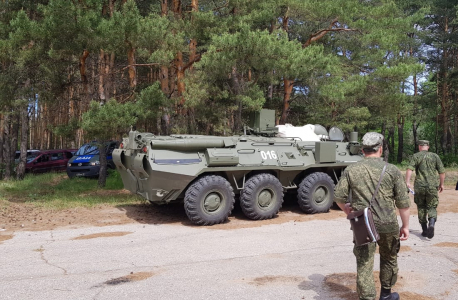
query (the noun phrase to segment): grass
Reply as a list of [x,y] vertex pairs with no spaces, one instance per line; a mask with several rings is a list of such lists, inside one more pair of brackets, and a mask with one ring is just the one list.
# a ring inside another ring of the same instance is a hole
[[93,207],[99,205],[121,205],[138,204],[144,202],[140,197],[124,191],[122,181],[119,173],[113,170],[107,178],[106,186],[103,188],[98,188],[97,183],[97,179],[79,178],[70,179],[65,173],[50,173],[35,175],[29,174],[21,181],[0,181],[0,203],[1,206],[7,205],[8,202],[25,203],[30,203],[36,206],[54,209],[62,209],[80,207]]

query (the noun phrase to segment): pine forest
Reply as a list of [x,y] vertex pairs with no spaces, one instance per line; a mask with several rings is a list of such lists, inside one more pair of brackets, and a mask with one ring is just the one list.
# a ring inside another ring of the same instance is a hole
[[14,156],[17,150],[77,148],[90,140],[120,140],[133,128],[158,135],[182,134],[227,135],[240,134],[250,114],[263,108],[275,109],[277,124],[338,126],[347,134],[356,130],[360,136],[369,131],[376,131],[385,135],[390,163],[405,164],[416,150],[416,143],[422,139],[430,140],[432,151],[439,154],[446,166],[458,166],[458,5],[456,0],[156,0],[0,0],[0,167],[3,179],[15,178]]

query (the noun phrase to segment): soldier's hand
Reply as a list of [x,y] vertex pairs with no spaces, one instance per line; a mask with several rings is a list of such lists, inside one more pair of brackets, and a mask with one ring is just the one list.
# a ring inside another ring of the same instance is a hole
[[411,187],[410,183],[406,183],[408,189],[412,188]]
[[444,185],[439,185],[438,190],[439,194],[440,193],[444,190]]
[[401,227],[400,230],[400,240],[403,241],[408,239],[410,232],[409,234],[409,229],[404,227]]
[[353,211],[350,205],[350,203],[346,203],[345,206],[345,207],[344,211],[347,215]]

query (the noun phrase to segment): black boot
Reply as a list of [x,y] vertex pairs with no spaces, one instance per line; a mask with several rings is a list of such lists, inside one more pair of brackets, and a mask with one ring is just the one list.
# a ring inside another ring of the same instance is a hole
[[382,288],[381,291],[380,300],[399,300],[400,298],[398,293],[396,292],[391,293],[391,289],[386,289]]
[[429,224],[427,233],[427,237],[430,239],[434,237],[434,228],[436,219],[434,218],[430,218],[429,220]]
[[420,234],[424,237],[428,236],[427,235],[427,232],[428,228],[427,223],[420,223],[422,228],[422,233]]

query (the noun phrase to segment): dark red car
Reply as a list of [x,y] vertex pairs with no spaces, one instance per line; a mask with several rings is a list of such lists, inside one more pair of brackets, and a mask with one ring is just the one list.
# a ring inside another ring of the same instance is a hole
[[67,166],[68,160],[73,156],[77,149],[62,149],[60,150],[46,150],[37,152],[32,156],[27,158],[26,168],[26,172],[35,173],[41,173],[53,171],[65,171]]

